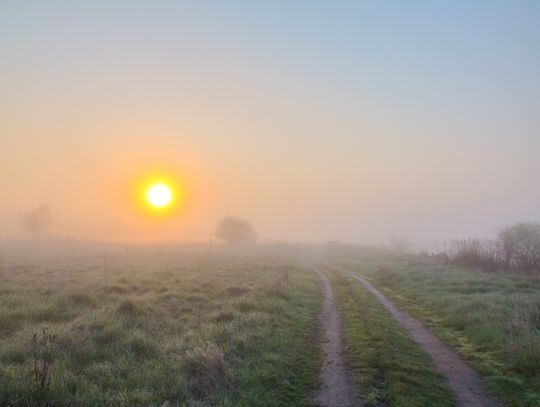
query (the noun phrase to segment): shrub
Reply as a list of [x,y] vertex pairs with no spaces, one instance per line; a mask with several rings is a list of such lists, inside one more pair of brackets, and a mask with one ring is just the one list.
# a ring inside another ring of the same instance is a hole
[[450,242],[447,253],[452,262],[462,265],[494,270],[499,269],[516,272],[540,272],[540,223],[519,223],[507,227],[500,231],[496,240],[486,239],[466,239]]

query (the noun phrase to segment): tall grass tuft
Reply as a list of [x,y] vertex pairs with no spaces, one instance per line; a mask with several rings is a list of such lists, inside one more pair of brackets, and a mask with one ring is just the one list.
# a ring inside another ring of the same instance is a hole
[[52,348],[56,339],[55,335],[48,333],[48,328],[43,328],[41,335],[35,334],[32,339],[32,351],[34,366],[34,377],[35,389],[39,394],[49,387],[52,377],[52,367],[53,363],[52,352]]
[[209,342],[205,346],[199,347],[186,351],[181,360],[181,367],[190,385],[192,393],[198,398],[206,398],[212,393],[219,389],[226,389],[232,387],[233,383],[233,374],[225,355],[221,349],[213,343]]

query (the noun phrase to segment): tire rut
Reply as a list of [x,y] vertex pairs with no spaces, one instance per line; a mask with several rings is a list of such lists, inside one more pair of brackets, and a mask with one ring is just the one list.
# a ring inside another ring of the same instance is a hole
[[421,322],[400,310],[366,279],[350,271],[350,276],[365,287],[384,307],[401,326],[405,328],[409,335],[433,360],[438,371],[445,376],[459,406],[476,407],[496,407],[501,405],[494,398],[485,391],[482,385],[480,375],[468,366],[464,360],[451,348],[426,329]]
[[355,385],[352,372],[347,366],[344,349],[344,342],[342,332],[342,317],[333,299],[331,284],[326,275],[318,269],[315,269],[324,297],[322,312],[320,316],[320,323],[323,333],[323,360],[320,375],[321,388],[315,398],[318,405],[322,407],[351,407],[362,406],[361,400]]

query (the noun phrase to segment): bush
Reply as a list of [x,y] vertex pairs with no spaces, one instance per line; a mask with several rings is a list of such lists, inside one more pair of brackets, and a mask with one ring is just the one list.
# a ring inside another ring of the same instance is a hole
[[502,269],[506,271],[531,273],[540,271],[540,223],[519,223],[507,227],[500,231],[496,240],[486,239],[470,239],[456,240],[450,243],[447,249],[447,254],[453,263],[468,266],[492,270]]

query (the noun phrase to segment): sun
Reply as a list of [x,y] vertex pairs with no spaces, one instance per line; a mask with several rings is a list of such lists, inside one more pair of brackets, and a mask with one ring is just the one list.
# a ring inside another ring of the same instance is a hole
[[159,209],[166,208],[172,203],[174,196],[172,188],[168,185],[164,183],[154,183],[147,188],[146,193],[146,200],[149,205],[154,208]]
[[136,204],[135,208],[139,214],[154,220],[160,219],[165,220],[169,219],[173,216],[182,214],[185,208],[186,198],[186,191],[184,179],[173,173],[159,172],[154,171],[152,172],[140,173],[135,176],[131,185],[131,196]]

